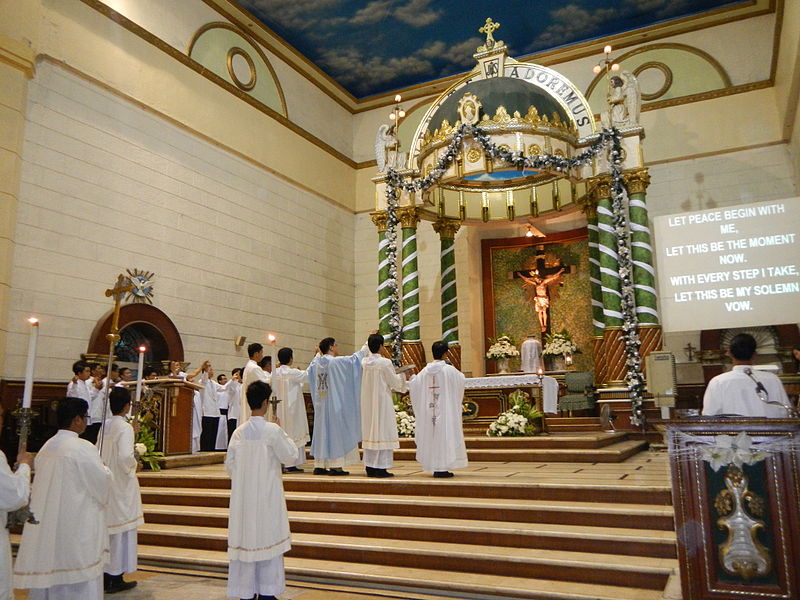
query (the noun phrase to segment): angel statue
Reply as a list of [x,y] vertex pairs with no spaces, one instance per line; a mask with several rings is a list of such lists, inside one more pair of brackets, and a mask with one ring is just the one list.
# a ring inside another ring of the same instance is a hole
[[603,114],[601,118],[604,127],[629,127],[638,125],[641,105],[641,95],[637,79],[630,71],[624,71],[619,75],[611,77],[607,99],[609,106],[608,112]]
[[379,172],[385,172],[390,168],[395,169],[399,169],[403,167],[406,159],[406,152],[400,152],[400,143],[396,133],[395,125],[390,125],[384,124],[379,127],[376,137],[375,144],[375,155]]

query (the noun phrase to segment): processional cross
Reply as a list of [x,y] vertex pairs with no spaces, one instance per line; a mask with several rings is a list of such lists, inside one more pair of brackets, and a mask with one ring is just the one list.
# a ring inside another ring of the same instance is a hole
[[561,279],[563,274],[570,274],[573,266],[564,264],[559,258],[555,265],[548,267],[545,259],[544,246],[539,245],[536,252],[534,269],[515,271],[511,274],[511,278],[522,278],[524,287],[531,295],[531,299],[539,320],[541,332],[549,332],[551,323],[549,316],[550,300],[549,287],[556,284],[563,285]]

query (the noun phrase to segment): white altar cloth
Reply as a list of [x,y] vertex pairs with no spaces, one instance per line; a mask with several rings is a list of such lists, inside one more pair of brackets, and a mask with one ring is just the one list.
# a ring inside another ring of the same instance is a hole
[[543,409],[545,413],[557,413],[557,403],[559,386],[555,378],[548,376],[541,376],[532,374],[508,375],[504,375],[484,377],[466,378],[465,383],[465,389],[498,388],[531,387],[541,387],[542,391]]

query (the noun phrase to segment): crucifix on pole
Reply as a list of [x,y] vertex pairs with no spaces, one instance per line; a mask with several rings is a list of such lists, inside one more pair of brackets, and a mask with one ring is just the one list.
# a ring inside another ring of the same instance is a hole
[[114,286],[110,289],[105,290],[105,297],[113,297],[114,301],[114,310],[110,330],[106,337],[109,342],[109,353],[106,372],[107,376],[104,392],[103,414],[101,428],[99,436],[99,448],[101,455],[104,439],[104,429],[107,416],[108,402],[111,385],[108,379],[113,362],[116,343],[120,340],[119,331],[119,315],[121,306],[121,302],[125,294],[133,290],[133,286],[128,278],[121,274],[119,274]]
[[541,332],[548,332],[551,324],[549,319],[550,297],[549,288],[555,284],[563,285],[561,279],[564,274],[572,273],[572,266],[564,264],[559,258],[555,265],[547,266],[545,258],[544,245],[539,245],[536,250],[535,263],[534,269],[515,271],[511,274],[511,278],[519,278],[523,280],[523,287],[529,294],[538,318]]

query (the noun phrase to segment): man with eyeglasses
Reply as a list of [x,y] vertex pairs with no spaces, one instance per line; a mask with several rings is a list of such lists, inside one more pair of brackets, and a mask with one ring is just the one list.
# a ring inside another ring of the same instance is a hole
[[751,334],[742,333],[735,336],[730,343],[728,353],[733,362],[732,370],[717,376],[708,383],[704,397],[702,415],[707,416],[729,414],[752,417],[786,418],[794,415],[795,409],[791,404],[781,380],[773,373],[753,369],[753,359],[756,353],[757,343]]
[[99,600],[103,598],[103,567],[108,554],[108,531],[106,525],[106,508],[112,476],[110,471],[103,465],[96,447],[91,443],[78,437],[85,430],[88,417],[88,404],[84,399],[67,397],[59,401],[56,413],[58,432],[42,446],[35,459],[36,476],[32,488],[30,507],[39,524],[25,523],[14,572],[16,588],[29,589],[29,600],[55,600],[66,599]]

